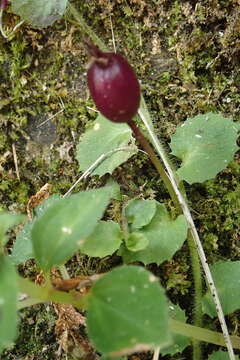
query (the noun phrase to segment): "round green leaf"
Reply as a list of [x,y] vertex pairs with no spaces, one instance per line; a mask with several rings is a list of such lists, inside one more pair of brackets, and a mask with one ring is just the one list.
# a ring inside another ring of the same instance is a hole
[[11,344],[14,340],[16,336],[17,330],[17,281],[15,269],[9,258],[3,255],[0,255],[0,352],[7,346]]
[[142,227],[148,224],[152,219],[156,211],[156,206],[157,202],[154,200],[132,199],[127,204],[124,210],[124,213],[129,223],[131,223],[132,229],[132,230],[141,228]]
[[147,247],[142,250],[133,252],[128,250],[124,245],[120,247],[119,253],[123,258],[124,262],[128,263],[136,261],[140,261],[145,264],[155,263],[159,265],[164,261],[172,258],[176,251],[180,249],[187,236],[187,231],[188,229],[186,221],[183,215],[178,216],[175,220],[171,219],[164,205],[158,203],[156,213],[150,223],[139,231],[149,242]]
[[21,19],[29,23],[34,26],[39,27],[45,27],[53,24],[57,20],[61,18],[66,8],[67,0],[12,0],[11,3],[13,12],[21,17]]
[[[131,131],[127,124],[114,123],[106,119],[102,115],[98,115],[96,120],[92,129],[86,131],[86,133],[82,136],[78,145],[76,157],[79,163],[80,170],[83,171],[87,170],[102,154],[105,154],[115,149],[128,146],[129,142],[133,142]],[[102,176],[107,173],[112,173],[115,168],[129,159],[136,151],[130,148],[126,150],[115,152],[104,160],[92,173],[92,175],[97,175]]]
[[92,257],[104,257],[113,254],[119,247],[121,243],[122,238],[122,234],[120,228],[118,224],[112,221],[106,222],[101,220],[94,229],[91,235],[84,239],[82,239],[83,245],[80,246],[80,251],[85,254]]
[[165,347],[170,343],[170,337],[168,319],[168,307],[166,298],[157,278],[142,267],[132,266],[122,266],[106,274],[95,283],[89,298],[89,305],[87,317],[87,327],[90,338],[98,351],[107,355],[111,355],[120,356],[145,349],[154,348],[157,346]]
[[176,156],[182,160],[182,165],[177,171],[179,177],[191,184],[195,182],[202,182],[215,177],[217,173],[224,169],[233,158],[234,155],[238,148],[236,142],[238,135],[239,125],[228,118],[224,118],[221,114],[208,113],[204,115],[198,115],[191,119],[189,119],[178,128],[172,137],[170,146],[172,150],[172,154]]
[[[225,262],[219,262],[211,266],[210,268],[218,293],[220,299],[224,314],[226,315],[240,309],[240,288],[239,284],[240,274],[240,261],[227,261]],[[212,317],[217,316],[215,306],[212,300],[212,297],[209,290],[203,298],[203,312],[207,314]]]
[[131,232],[125,241],[125,242],[127,249],[131,251],[139,251],[144,249],[148,246],[149,242],[149,241],[142,233],[138,232],[133,232],[132,234]]

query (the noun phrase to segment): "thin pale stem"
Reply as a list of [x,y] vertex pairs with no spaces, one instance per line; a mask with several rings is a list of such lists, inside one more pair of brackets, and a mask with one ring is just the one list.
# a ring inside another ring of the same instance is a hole
[[[173,333],[175,333],[183,335],[196,340],[214,344],[217,345],[226,347],[226,344],[225,339],[222,333],[221,333],[206,329],[195,326],[189,324],[183,323],[174,319],[170,319],[170,328]],[[240,337],[236,336],[231,336],[231,342],[235,349],[240,349]]]
[[152,360],[158,360],[159,358],[160,351],[160,347],[157,347],[154,351],[153,357]]
[[2,36],[6,39],[8,38],[8,37],[4,30],[3,29],[2,21],[3,13],[3,9],[0,9],[0,32]]
[[117,148],[109,151],[109,152],[101,154],[96,160],[95,162],[90,165],[90,166],[78,179],[63,196],[64,197],[68,196],[72,191],[80,182],[88,177],[102,162],[113,154],[120,151],[126,151],[130,152],[134,150],[133,146],[125,146],[123,147]]

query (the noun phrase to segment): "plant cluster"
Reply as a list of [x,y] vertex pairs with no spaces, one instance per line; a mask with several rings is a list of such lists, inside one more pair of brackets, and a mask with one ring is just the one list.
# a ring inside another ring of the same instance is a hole
[[[201,359],[200,341],[228,347],[228,353],[219,351],[210,355],[207,359],[234,359],[233,348],[240,349],[240,339],[236,336],[229,336],[224,317],[240,309],[240,287],[236,284],[240,271],[240,261],[221,261],[209,266],[189,209],[184,183],[202,183],[213,178],[231,163],[238,148],[236,143],[240,127],[238,123],[219,114],[209,112],[188,119],[179,126],[171,138],[171,155],[179,159],[180,165],[176,169],[154,132],[154,127],[144,100],[140,95],[139,85],[132,68],[122,56],[107,52],[104,45],[91,30],[87,33],[99,47],[88,42],[87,47],[92,57],[88,71],[88,85],[94,101],[100,112],[93,125],[80,139],[76,157],[82,174],[78,182],[91,175],[101,176],[112,173],[116,168],[138,152],[139,142],[158,172],[172,199],[172,205],[170,209],[162,201],[137,197],[125,202],[121,210],[119,222],[107,219],[104,215],[111,202],[122,200],[122,195],[118,184],[110,179],[104,186],[71,194],[76,184],[62,197],[59,193],[51,195],[51,184],[46,184],[28,203],[28,219],[23,215],[1,211],[0,216],[0,352],[15,340],[17,332],[17,310],[40,303],[50,302],[72,306],[81,311],[86,311],[87,334],[96,351],[103,359],[124,357],[135,352],[153,351],[156,359],[160,354],[173,356],[192,344],[194,360]],[[195,289],[194,301],[195,311],[194,325],[187,324],[185,314],[178,304],[172,304],[168,299],[157,277],[145,267],[150,264],[160,264],[171,259],[186,241],[188,243]],[[106,273],[70,279],[64,264],[77,252],[92,257],[104,258],[116,253],[124,264]],[[48,26],[62,16],[68,1],[42,1],[42,7],[35,8],[35,2],[30,0],[23,5],[21,1],[13,0],[12,11],[34,26]],[[42,274],[40,286],[19,275],[15,266],[34,258]],[[18,234],[10,256],[6,254],[9,229],[20,223],[25,223]],[[203,328],[203,313],[212,318],[219,318],[223,334]],[[204,295],[202,288],[202,273],[200,262],[207,280],[208,288]],[[137,125],[137,111],[145,126],[146,136]],[[73,6],[69,4],[70,10],[77,20],[81,19]],[[6,2],[0,7],[5,10]]]

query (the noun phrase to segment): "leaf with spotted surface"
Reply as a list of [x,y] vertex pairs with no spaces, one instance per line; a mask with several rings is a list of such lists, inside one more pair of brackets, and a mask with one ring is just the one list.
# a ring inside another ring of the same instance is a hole
[[235,153],[238,149],[236,142],[240,128],[239,123],[234,122],[228,118],[224,118],[221,114],[208,113],[204,115],[198,115],[193,118],[186,121],[179,127],[177,129],[174,135],[172,136],[170,146],[173,154],[182,160],[181,166],[177,171],[177,173],[181,179],[185,180],[190,184],[197,182],[204,182],[205,180],[212,179],[232,161]]
[[167,300],[164,293],[164,289],[160,285],[158,279],[148,271],[141,267],[135,266],[122,266],[106,274],[95,283],[89,296],[89,304],[87,318],[87,328],[89,336],[98,351],[106,355],[119,356],[146,349],[152,349],[158,346],[164,347],[169,345],[171,338],[169,329],[168,308]]
[[81,192],[59,200],[51,205],[34,223],[31,234],[32,238],[34,254],[37,261],[43,270],[48,271],[55,265],[63,264],[67,259],[71,257],[74,253],[81,245],[81,240],[91,234],[104,212],[111,198],[114,197],[119,188],[116,183],[111,183],[103,187],[98,189]]

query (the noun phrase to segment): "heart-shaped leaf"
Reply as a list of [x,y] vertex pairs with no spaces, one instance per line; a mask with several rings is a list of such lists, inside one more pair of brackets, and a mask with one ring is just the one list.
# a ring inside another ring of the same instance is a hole
[[149,242],[148,238],[142,233],[140,232],[131,232],[125,240],[125,244],[128,250],[133,251],[139,251],[144,249],[148,246]]
[[137,232],[141,234],[148,240],[148,245],[142,250],[133,252],[128,249],[124,245],[120,247],[119,253],[123,258],[124,262],[129,263],[129,262],[140,261],[145,264],[153,263],[160,264],[164,261],[170,259],[175,253],[175,252],[181,248],[187,236],[187,229],[188,229],[186,221],[183,215],[178,216],[175,220],[172,220],[164,205],[157,202],[157,210],[151,222]]
[[133,352],[140,351],[161,346],[162,348],[170,343],[170,337],[168,317],[168,306],[164,291],[161,287],[157,278],[148,271],[141,267],[133,266],[122,266],[106,274],[95,283],[89,297],[89,305],[87,317],[87,327],[89,336],[98,351],[104,354],[118,356],[126,355]]
[[[240,261],[222,261],[215,264],[210,267],[212,274],[220,299],[224,314],[226,315],[240,309],[240,285],[239,281],[240,277]],[[216,315],[215,305],[214,304],[209,290],[203,298],[203,312],[214,318]]]
[[186,121],[178,128],[172,137],[170,146],[172,150],[172,154],[176,156],[182,160],[182,165],[177,171],[179,177],[191,184],[195,182],[203,182],[214,177],[229,164],[238,148],[236,141],[238,136],[238,132],[240,128],[239,124],[219,114],[209,113],[203,115],[198,115],[193,118]]
[[100,221],[94,229],[91,235],[86,238],[82,240],[82,244],[80,247],[80,251],[85,254],[92,257],[104,257],[113,254],[119,247],[121,243],[122,237],[122,233],[119,225],[115,222],[111,221],[105,222],[107,221]]
[[157,202],[154,200],[133,199],[129,201],[124,209],[124,214],[126,217],[129,223],[131,223],[131,227],[132,231],[133,231],[142,227],[150,223],[156,211],[157,207]]

